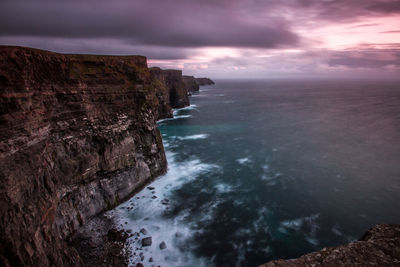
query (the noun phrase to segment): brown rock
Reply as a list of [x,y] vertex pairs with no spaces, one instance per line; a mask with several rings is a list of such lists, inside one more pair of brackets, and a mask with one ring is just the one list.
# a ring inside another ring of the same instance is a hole
[[159,111],[159,95],[164,94],[163,89],[154,86],[145,57],[137,56],[64,55],[35,49],[1,46],[0,51],[0,173],[1,180],[0,189],[0,259],[5,266],[83,266],[83,262],[77,251],[66,242],[84,224],[92,217],[115,206],[145,184],[166,171],[166,163],[161,136],[155,125]]

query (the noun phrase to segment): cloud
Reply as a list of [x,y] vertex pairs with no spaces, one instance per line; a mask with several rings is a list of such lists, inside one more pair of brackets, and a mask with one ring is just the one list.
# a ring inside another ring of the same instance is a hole
[[299,37],[289,29],[287,24],[283,23],[280,18],[270,19],[267,24],[255,24],[234,14],[235,10],[225,8],[230,5],[222,1],[220,6],[212,5],[191,1],[167,0],[158,0],[146,1],[142,0],[130,1],[121,0],[115,1],[70,1],[66,2],[42,0],[36,1],[20,1],[3,1],[1,5],[0,22],[0,34],[4,36],[34,36],[64,38],[117,38],[133,45],[154,45],[172,47],[194,47],[217,46],[275,48],[283,46],[292,46],[298,43]]
[[377,12],[386,13],[399,13],[400,11],[400,1],[374,1],[376,2],[372,4],[367,7],[368,10],[371,10]]
[[373,49],[375,50],[355,51],[351,51],[333,52],[327,62],[331,66],[343,66],[351,68],[358,68],[367,69],[365,68],[374,69],[378,69],[389,66],[395,66],[400,67],[400,50],[385,51],[379,50]]
[[21,45],[69,53],[120,54],[140,54],[149,57],[151,65],[181,68],[189,74],[198,74],[211,76],[215,73],[255,76],[286,74],[305,75],[327,73],[344,74],[366,70],[380,73],[388,69],[399,72],[399,45],[395,40],[400,12],[400,0],[250,0],[90,0],[1,0],[0,5],[0,44]]
[[396,30],[392,31],[385,31],[379,33],[400,33],[400,30]]

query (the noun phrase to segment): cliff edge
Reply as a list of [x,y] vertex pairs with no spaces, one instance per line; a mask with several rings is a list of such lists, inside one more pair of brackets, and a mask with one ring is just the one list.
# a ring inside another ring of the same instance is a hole
[[83,262],[75,249],[68,244],[71,235],[92,217],[116,205],[128,197],[142,185],[165,172],[167,165],[160,133],[155,124],[163,107],[169,113],[167,103],[160,103],[165,87],[155,85],[148,68],[146,58],[141,56],[115,56],[67,55],[27,48],[2,46],[0,50],[0,99],[1,103],[0,118],[0,260],[4,266],[84,266]]

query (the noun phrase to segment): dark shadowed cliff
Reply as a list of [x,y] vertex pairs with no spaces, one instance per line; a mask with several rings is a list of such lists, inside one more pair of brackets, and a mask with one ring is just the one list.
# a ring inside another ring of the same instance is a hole
[[157,88],[158,88],[157,92],[157,96],[159,101],[158,115],[158,119],[170,118],[173,117],[172,106],[171,108],[170,99],[170,90],[167,85],[166,76],[163,70],[157,67],[153,67],[151,68],[150,69],[151,78],[153,85]]
[[188,91],[186,88],[182,78],[182,71],[180,70],[173,70],[169,69],[167,70],[162,70],[166,85],[169,89],[169,98],[170,104],[172,108],[181,108],[189,105]]
[[[155,84],[147,65],[146,58],[141,56],[119,57],[115,56],[65,55],[33,49],[16,47],[0,47],[0,99],[1,103],[0,118],[0,239],[0,258],[3,265],[10,266],[79,266],[84,264],[74,248],[70,247],[66,242],[75,231],[91,217],[116,205],[129,196],[139,187],[166,171],[166,160],[160,134],[154,123],[161,116],[168,116],[170,109],[167,101],[162,103],[166,87],[162,84]],[[179,71],[169,71],[165,82],[174,86],[175,92],[180,84],[178,79]],[[181,106],[188,104],[186,96],[183,100],[172,99]]]

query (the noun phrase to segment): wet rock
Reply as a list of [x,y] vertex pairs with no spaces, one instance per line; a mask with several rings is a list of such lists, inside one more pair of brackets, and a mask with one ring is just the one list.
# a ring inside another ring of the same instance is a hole
[[152,190],[154,190],[156,188],[152,186],[148,186],[147,189]]
[[127,237],[126,233],[124,231],[120,230],[118,230],[113,228],[109,230],[107,234],[108,240],[113,241],[125,241]]
[[168,199],[164,199],[160,202],[164,205],[169,205],[169,200]]
[[162,241],[159,246],[160,249],[162,250],[166,248],[166,243],[163,241]]
[[158,197],[156,196],[152,196],[152,199],[156,199]]
[[137,263],[136,266],[137,267],[143,267],[145,266],[141,263]]
[[147,238],[143,238],[141,244],[142,242],[142,246],[144,247],[147,246],[151,246],[152,244],[152,237],[145,237]]
[[144,234],[142,235],[147,235],[148,233],[148,231],[144,228],[143,227],[140,231],[140,233]]
[[153,262],[153,258],[151,256],[149,259],[149,262]]

